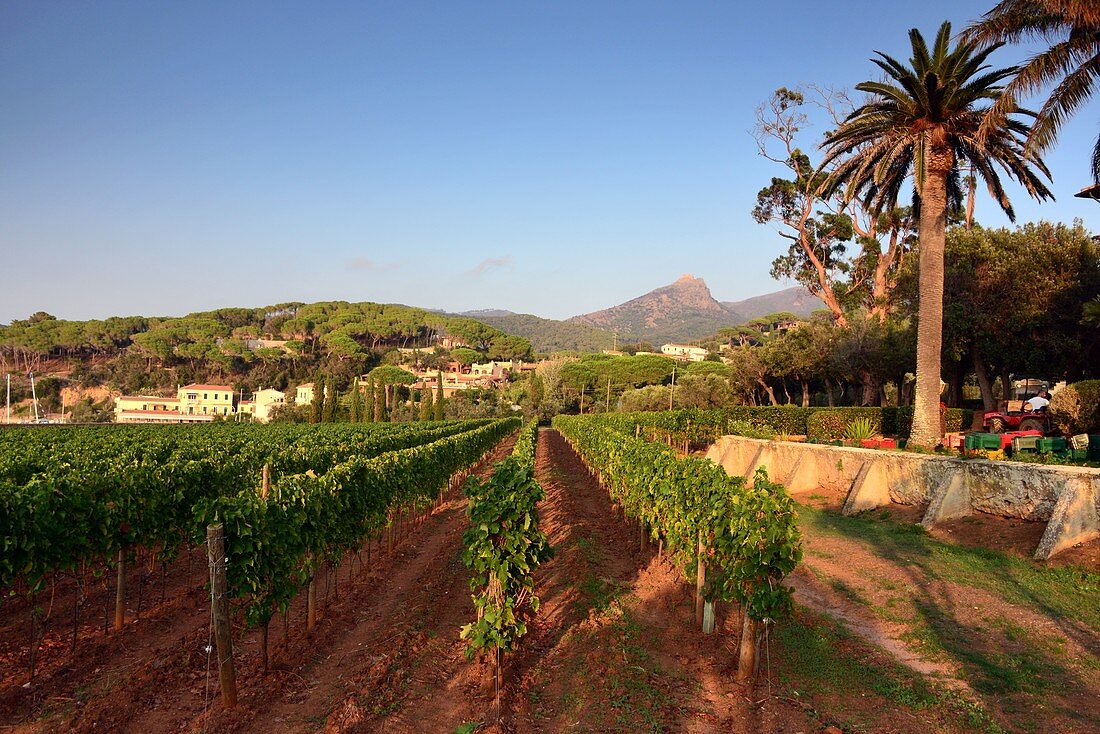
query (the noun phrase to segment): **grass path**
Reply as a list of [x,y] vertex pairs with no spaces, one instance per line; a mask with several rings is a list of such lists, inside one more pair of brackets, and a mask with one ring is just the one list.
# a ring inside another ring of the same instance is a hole
[[[887,512],[846,519],[837,512],[804,506],[798,511],[805,536],[805,561],[792,579],[799,591],[795,599],[842,622],[816,625],[824,636],[837,639],[852,634],[881,645],[918,672],[914,706],[953,706],[965,714],[966,727],[979,730],[1085,732],[1100,731],[1100,575],[1075,566],[1047,567],[1007,553],[957,545],[927,536],[920,527],[895,521]],[[808,643],[796,632],[784,638],[784,649]]]

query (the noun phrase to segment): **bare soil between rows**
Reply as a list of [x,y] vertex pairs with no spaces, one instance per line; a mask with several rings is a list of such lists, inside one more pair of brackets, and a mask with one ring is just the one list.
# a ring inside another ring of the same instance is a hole
[[[205,648],[210,639],[208,600],[196,577],[206,568],[200,550],[189,586],[184,558],[167,571],[164,603],[154,575],[140,620],[130,620],[122,633],[102,633],[102,617],[111,589],[89,586],[75,658],[67,654],[66,588],[59,590],[57,620],[45,639],[38,678],[25,688],[26,605],[9,599],[0,612],[0,728],[18,731],[224,732],[559,732],[821,732],[844,720],[870,722],[870,732],[964,731],[882,705],[882,699],[859,693],[807,703],[790,690],[798,676],[786,667],[782,646],[770,637],[764,644],[762,681],[753,689],[735,683],[738,618],[720,605],[717,634],[705,635],[695,626],[692,592],[679,569],[652,544],[642,545],[638,527],[624,518],[557,431],[541,430],[535,471],[547,494],[540,506],[540,523],[556,553],[535,574],[541,608],[517,651],[505,658],[504,690],[496,691],[486,660],[467,660],[459,629],[474,618],[467,573],[461,559],[466,503],[460,495],[452,496],[414,526],[392,552],[372,544],[370,556],[350,557],[319,581],[323,607],[317,628],[306,633],[303,593],[285,618],[277,614],[270,627],[271,672],[261,672],[258,631],[234,630],[240,702],[232,712],[220,709],[216,676]],[[871,614],[867,603],[904,607],[908,595],[966,623],[974,610],[1065,639],[1068,652],[1096,653],[1094,636],[1066,620],[1055,626],[978,590],[922,575],[920,568],[880,558],[850,539],[811,534],[806,537],[807,561],[792,577],[797,603],[842,621],[876,646],[872,650],[856,639],[842,644],[842,652],[890,663],[896,660],[970,696],[955,664],[926,654],[903,638],[903,629]],[[1096,675],[1087,670],[1072,700],[1089,716],[1096,710]],[[484,476],[511,448],[512,440],[502,443],[474,473]],[[974,524],[943,531],[971,543]],[[816,615],[799,610],[794,623],[814,627]],[[1005,528],[1017,546],[1032,528]],[[843,593],[846,588],[867,598],[861,603]],[[826,506],[835,498],[823,496],[810,502]]]

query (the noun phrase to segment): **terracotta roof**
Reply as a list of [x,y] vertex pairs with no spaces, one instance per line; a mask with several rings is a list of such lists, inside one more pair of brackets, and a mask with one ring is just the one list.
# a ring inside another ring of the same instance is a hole
[[221,385],[199,384],[190,384],[182,387],[181,389],[192,390],[215,390],[232,392],[233,390],[231,386]]
[[162,417],[167,420],[180,421],[178,420],[191,421],[211,421],[216,417],[212,414],[186,414],[175,411],[161,411],[147,410],[125,409],[120,412],[119,417],[136,416],[151,416]]
[[144,401],[161,403],[172,402],[180,402],[177,398],[173,397],[169,398],[150,396],[127,396],[123,395],[115,399],[117,400]]

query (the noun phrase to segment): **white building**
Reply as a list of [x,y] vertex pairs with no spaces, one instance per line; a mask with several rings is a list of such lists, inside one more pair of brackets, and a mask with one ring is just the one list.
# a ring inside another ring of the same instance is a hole
[[272,414],[276,408],[283,407],[286,403],[286,393],[279,392],[272,387],[268,387],[263,390],[256,391],[252,396],[252,418],[263,423],[267,423],[267,421],[272,419]]
[[697,362],[701,362],[705,360],[709,352],[704,348],[689,345],[669,343],[662,346],[661,351],[663,355],[684,361]]

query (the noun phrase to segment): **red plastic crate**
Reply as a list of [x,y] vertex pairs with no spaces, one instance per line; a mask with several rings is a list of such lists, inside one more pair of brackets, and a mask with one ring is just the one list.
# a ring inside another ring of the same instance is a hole
[[897,443],[895,439],[883,438],[885,439],[865,439],[861,440],[861,446],[865,448],[880,448],[884,449],[889,448],[897,448]]
[[1020,436],[1043,436],[1043,432],[1038,430],[1029,430],[1025,431],[1017,431],[1007,432],[1001,435],[1001,449],[1003,450],[1011,446],[1013,438]]

